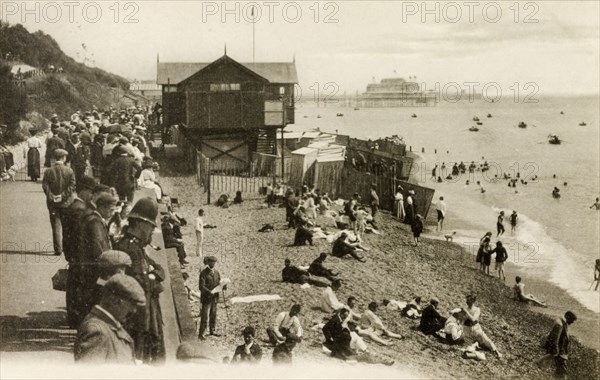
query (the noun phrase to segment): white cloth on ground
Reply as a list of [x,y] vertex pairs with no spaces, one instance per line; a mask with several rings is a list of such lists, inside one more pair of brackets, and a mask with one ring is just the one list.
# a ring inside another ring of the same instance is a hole
[[239,297],[234,297],[230,299],[231,304],[242,303],[248,303],[264,301],[270,301],[279,300],[282,298],[278,295],[255,295],[251,296]]

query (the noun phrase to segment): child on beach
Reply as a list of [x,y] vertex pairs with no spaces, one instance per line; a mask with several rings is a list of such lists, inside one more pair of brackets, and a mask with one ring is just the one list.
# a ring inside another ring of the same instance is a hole
[[481,246],[482,252],[482,270],[485,274],[490,275],[491,256],[492,256],[493,251],[490,246],[490,240],[489,238],[484,241],[485,243],[482,248]]
[[411,227],[413,234],[415,245],[416,246],[418,246],[420,234],[422,233],[423,229],[423,225],[422,218],[420,214],[417,214],[413,223]]
[[490,253],[496,255],[495,259],[496,263],[495,268],[498,273],[498,277],[504,281],[505,281],[504,264],[508,258],[508,254],[506,250],[500,241],[496,242],[496,248]]
[[503,226],[504,216],[504,211],[500,211],[500,213],[497,219],[497,236],[503,235],[503,234],[505,231],[504,224]]
[[516,211],[514,209],[510,217],[511,230],[511,234],[513,234],[515,232],[518,220],[518,216]]

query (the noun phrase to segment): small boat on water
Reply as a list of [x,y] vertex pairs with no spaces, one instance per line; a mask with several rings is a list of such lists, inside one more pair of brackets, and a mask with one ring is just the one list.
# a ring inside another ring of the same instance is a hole
[[480,122],[476,122],[477,125],[481,125],[484,123]]
[[305,115],[302,117],[307,118],[308,118],[308,115]]
[[557,145],[561,144],[562,140],[556,135],[554,135],[550,134],[549,136],[548,134],[548,141],[550,144]]
[[561,113],[559,114],[564,115],[564,112],[562,111],[559,112]]
[[355,112],[356,111],[361,109],[358,107],[354,107]]
[[586,126],[587,124],[586,123],[582,121],[583,122],[579,123],[579,126]]
[[336,116],[338,117],[342,117],[345,115],[342,113],[337,113]]
[[474,116],[472,120],[476,122],[480,121],[480,120],[476,115],[475,118]]
[[528,125],[524,122],[520,122],[518,125],[519,128],[526,128],[527,126]]
[[492,118],[492,114],[490,113],[488,113],[487,116],[487,118]]
[[318,113],[317,118],[321,118],[321,115],[319,114]]
[[474,132],[478,132],[479,130],[480,129],[475,126],[473,126],[469,128],[469,131]]
[[417,115],[416,114],[412,114],[411,117],[413,118],[417,118]]

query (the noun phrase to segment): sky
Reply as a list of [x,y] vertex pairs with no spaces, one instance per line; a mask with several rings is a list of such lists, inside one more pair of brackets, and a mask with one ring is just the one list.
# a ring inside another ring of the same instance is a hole
[[165,1],[27,2],[1,0],[0,5],[1,19],[12,24],[21,23],[30,31],[40,30],[53,36],[66,53],[76,59],[131,79],[155,79],[157,54],[162,62],[210,62],[222,56],[226,45],[228,55],[239,62],[252,62],[254,28],[256,62],[291,62],[295,57],[301,91],[305,94],[316,91],[354,94],[364,91],[367,84],[382,78],[415,76],[425,89],[472,88],[478,92],[485,86],[497,88],[505,94],[525,96],[534,92],[538,96],[560,94],[598,94],[600,90],[600,2],[594,1],[520,1],[479,2],[475,1],[440,2],[402,1],[259,1],[255,2],[217,1]]

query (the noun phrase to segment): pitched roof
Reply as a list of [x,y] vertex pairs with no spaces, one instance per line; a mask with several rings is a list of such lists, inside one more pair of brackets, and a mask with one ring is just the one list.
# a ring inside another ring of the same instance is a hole
[[[258,62],[256,63],[240,63],[242,65],[273,83],[298,83],[297,71],[294,62]],[[160,85],[173,84],[177,84],[188,78],[197,72],[209,65],[211,63],[191,63],[169,62],[158,62],[157,77],[156,83]]]

